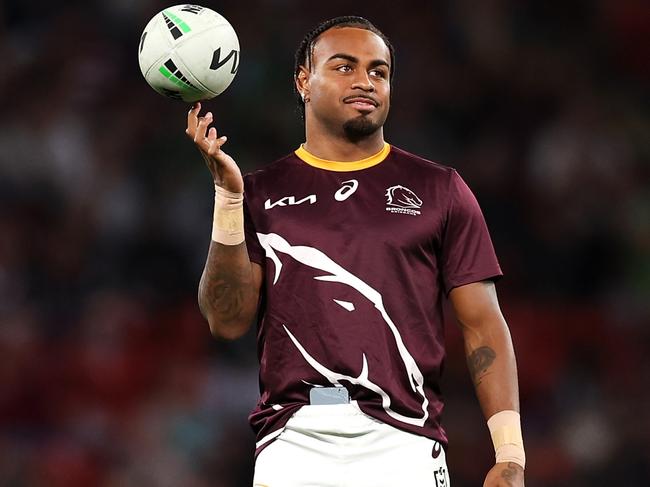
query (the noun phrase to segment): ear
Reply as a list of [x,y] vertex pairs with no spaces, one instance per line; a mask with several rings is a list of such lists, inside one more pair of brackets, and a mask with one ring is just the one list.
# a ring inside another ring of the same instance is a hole
[[296,86],[298,93],[303,95],[304,97],[308,97],[310,88],[310,73],[308,69],[304,66],[300,66],[296,74],[295,79]]

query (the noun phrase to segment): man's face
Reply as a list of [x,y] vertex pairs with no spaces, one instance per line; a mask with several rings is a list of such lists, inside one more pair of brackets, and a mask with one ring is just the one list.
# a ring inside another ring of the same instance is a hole
[[314,46],[311,66],[308,72],[303,72],[299,77],[303,77],[303,87],[299,81],[299,87],[309,98],[306,108],[307,117],[314,116],[319,123],[335,132],[343,130],[350,139],[360,139],[373,133],[382,127],[388,115],[390,100],[390,52],[383,39],[366,29],[345,27],[329,29],[319,37]]

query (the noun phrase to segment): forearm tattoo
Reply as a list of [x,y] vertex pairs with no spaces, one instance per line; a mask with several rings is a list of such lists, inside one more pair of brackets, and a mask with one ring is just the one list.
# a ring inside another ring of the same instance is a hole
[[471,352],[467,358],[469,371],[475,386],[479,386],[483,378],[487,375],[487,371],[494,361],[496,357],[495,351],[491,348],[487,346],[482,346]]
[[[236,264],[239,260],[237,254],[242,251],[239,246],[228,246],[212,242],[201,283],[201,307],[204,312],[208,309],[216,316],[221,323],[230,323],[238,320],[243,313],[251,287],[250,268],[243,267]],[[246,252],[245,246],[243,251]]]

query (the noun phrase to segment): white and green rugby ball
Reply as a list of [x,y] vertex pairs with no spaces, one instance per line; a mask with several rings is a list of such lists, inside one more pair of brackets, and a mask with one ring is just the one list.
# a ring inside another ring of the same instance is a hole
[[184,4],[166,8],[154,16],[147,24],[142,34],[139,45],[139,63],[141,71],[149,85],[159,93],[170,98],[190,102],[209,99],[221,94],[231,83],[238,70],[240,58],[240,46],[235,30],[225,18],[213,10],[193,4]]

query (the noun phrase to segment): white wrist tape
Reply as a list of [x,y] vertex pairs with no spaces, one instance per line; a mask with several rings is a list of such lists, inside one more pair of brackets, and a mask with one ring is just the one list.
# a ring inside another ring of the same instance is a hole
[[525,454],[522,435],[520,416],[518,412],[511,410],[505,410],[497,413],[490,417],[487,422],[491,435],[495,451],[496,463],[507,462],[515,462],[525,469]]
[[212,240],[225,245],[236,245],[241,243],[245,240],[244,233],[243,202],[244,198],[242,193],[233,193],[215,185],[215,201],[213,217]]

